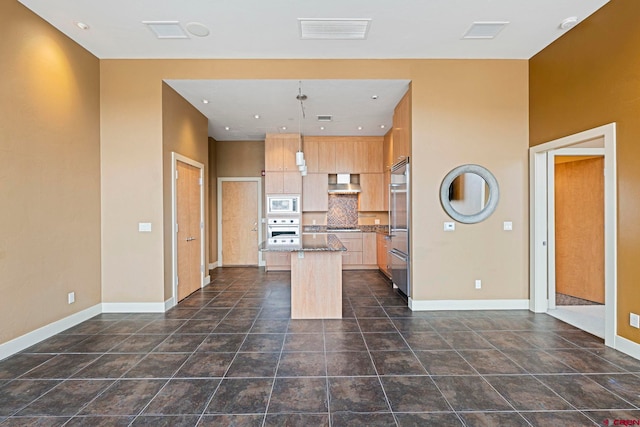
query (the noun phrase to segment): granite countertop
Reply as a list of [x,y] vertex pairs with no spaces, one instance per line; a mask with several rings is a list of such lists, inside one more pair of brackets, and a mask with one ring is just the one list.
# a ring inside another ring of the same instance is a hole
[[346,251],[346,249],[340,240],[333,234],[317,233],[319,234],[305,234],[301,236],[301,245],[270,245],[265,241],[259,245],[259,250],[265,252],[286,252],[309,251],[309,252]]
[[355,229],[349,229],[345,228],[337,230],[332,228],[329,228],[325,225],[302,225],[302,233],[327,233],[360,232],[372,232],[379,233],[388,234],[389,229],[388,225],[360,225]]

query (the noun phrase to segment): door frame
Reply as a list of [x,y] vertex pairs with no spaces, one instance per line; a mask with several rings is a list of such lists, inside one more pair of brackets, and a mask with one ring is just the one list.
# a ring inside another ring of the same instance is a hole
[[530,181],[530,311],[544,314],[550,308],[548,291],[551,257],[548,249],[550,208],[548,204],[548,192],[550,188],[548,167],[549,157],[571,151],[566,148],[593,147],[593,142],[602,139],[604,143],[605,176],[604,180],[605,266],[605,345],[615,348],[617,300],[617,202],[616,143],[616,122],[544,143],[530,148],[529,165]]
[[263,210],[262,177],[218,177],[217,182],[217,239],[218,253],[217,257],[218,261],[218,266],[223,266],[222,249],[222,234],[223,230],[222,223],[222,182],[257,182],[258,188],[258,203],[257,208],[258,228],[256,248],[258,251],[258,266],[264,266],[263,253],[257,249],[258,246],[262,241],[264,233],[264,223],[262,214]]
[[173,303],[171,306],[177,305],[178,293],[177,287],[178,285],[177,270],[178,272],[177,251],[177,187],[176,183],[177,171],[177,162],[179,161],[199,169],[200,173],[200,249],[201,256],[200,259],[200,287],[204,287],[205,268],[205,225],[204,221],[205,215],[205,192],[204,169],[204,164],[172,151],[171,171],[172,217],[172,224],[171,228],[172,238],[172,279]]

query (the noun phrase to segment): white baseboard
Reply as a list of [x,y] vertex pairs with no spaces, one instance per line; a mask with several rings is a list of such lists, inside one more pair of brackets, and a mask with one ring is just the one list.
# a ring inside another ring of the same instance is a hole
[[204,282],[202,287],[204,287],[211,283],[211,276],[209,275],[205,277],[204,278]]
[[97,315],[102,313],[101,304],[98,304],[54,322],[0,345],[0,361],[31,346],[38,343]]
[[630,340],[620,336],[616,335],[614,341],[615,349],[624,353],[639,360],[640,360],[640,344],[634,342]]
[[164,310],[165,312],[176,305],[176,301],[175,297],[172,297],[165,301],[164,306]]
[[167,302],[149,303],[102,303],[102,312],[105,313],[163,313],[166,311],[165,307],[169,300]]
[[218,266],[218,262],[213,262],[215,263],[210,263],[209,266],[209,270],[212,270],[217,268]]
[[498,300],[414,300],[409,297],[409,306],[412,311],[433,311],[456,310],[529,310],[529,299]]

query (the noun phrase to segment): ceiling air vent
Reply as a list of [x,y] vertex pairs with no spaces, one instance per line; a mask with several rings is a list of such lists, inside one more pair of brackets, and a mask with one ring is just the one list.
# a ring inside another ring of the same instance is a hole
[[317,121],[322,122],[331,122],[332,120],[332,115],[318,115],[317,117]]
[[299,18],[300,32],[301,39],[306,40],[364,40],[367,36],[371,20],[369,19],[323,19]]
[[180,39],[189,38],[180,25],[178,21],[143,21],[142,23],[148,26],[149,29],[155,34],[157,38],[162,39]]
[[462,39],[492,39],[496,37],[500,31],[510,22],[506,21],[498,21],[494,22],[474,22],[471,26],[463,36]]

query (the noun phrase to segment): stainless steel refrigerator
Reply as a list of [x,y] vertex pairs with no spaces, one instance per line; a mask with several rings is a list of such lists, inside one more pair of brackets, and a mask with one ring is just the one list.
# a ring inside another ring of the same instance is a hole
[[389,191],[389,204],[391,247],[389,253],[391,260],[391,267],[392,281],[405,296],[410,296],[411,289],[409,240],[410,236],[410,201],[409,160],[408,158],[394,165],[391,170],[391,181]]

